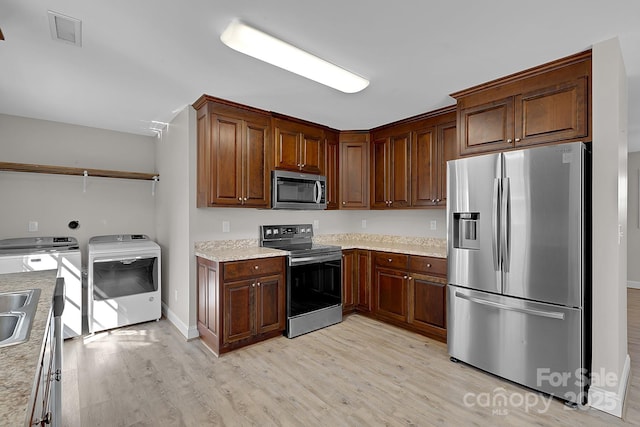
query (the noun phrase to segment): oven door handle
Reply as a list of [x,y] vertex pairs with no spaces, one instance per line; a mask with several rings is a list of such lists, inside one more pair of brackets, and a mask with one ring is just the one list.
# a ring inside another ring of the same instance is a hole
[[333,254],[316,256],[300,257],[294,258],[289,256],[289,265],[292,266],[302,265],[319,263],[331,261],[341,261],[341,253]]

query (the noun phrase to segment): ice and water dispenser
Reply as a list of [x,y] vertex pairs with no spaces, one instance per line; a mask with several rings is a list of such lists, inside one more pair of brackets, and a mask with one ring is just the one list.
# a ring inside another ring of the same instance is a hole
[[477,212],[457,212],[453,214],[453,247],[461,249],[472,249],[476,250],[480,249],[479,238],[480,225],[479,218],[480,214]]

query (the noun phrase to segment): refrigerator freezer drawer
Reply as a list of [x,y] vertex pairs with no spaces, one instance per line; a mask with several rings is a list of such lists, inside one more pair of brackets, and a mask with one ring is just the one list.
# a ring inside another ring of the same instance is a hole
[[528,301],[448,285],[449,310],[448,315],[448,349],[451,356],[461,361],[509,380],[572,402],[583,403],[585,395],[586,372],[583,360],[583,314],[581,309],[572,308]]

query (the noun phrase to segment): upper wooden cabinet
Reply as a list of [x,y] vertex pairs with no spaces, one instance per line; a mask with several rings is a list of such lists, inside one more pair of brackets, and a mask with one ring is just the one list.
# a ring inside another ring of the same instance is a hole
[[197,207],[225,206],[265,208],[269,206],[270,191],[268,159],[271,152],[271,132],[270,117],[267,112],[236,105],[204,95],[194,105],[197,111]]
[[305,172],[316,174],[324,174],[325,160],[325,133],[324,128],[301,122],[292,119],[278,118],[274,117],[272,123],[274,135],[274,168],[280,169]]
[[340,143],[340,162],[342,166],[339,173],[340,179],[339,205],[340,209],[369,209],[369,132],[355,132],[341,132],[339,137]]
[[371,208],[445,207],[446,195],[446,161],[457,158],[455,107],[451,106],[377,129],[372,132],[371,157]]
[[339,209],[339,182],[340,178],[339,157],[340,159],[339,151],[340,149],[338,132],[325,130],[326,142],[326,162],[324,167],[326,178],[326,195],[327,209]]
[[458,100],[458,113],[459,149],[461,155],[466,155],[517,148],[530,145],[581,140],[591,141],[590,120],[591,51],[587,51],[456,93],[450,95]]
[[410,174],[410,160],[411,132],[401,129],[391,128],[374,134],[372,139],[370,155],[371,169],[370,191],[372,208],[405,208],[410,206],[411,202],[409,172]]

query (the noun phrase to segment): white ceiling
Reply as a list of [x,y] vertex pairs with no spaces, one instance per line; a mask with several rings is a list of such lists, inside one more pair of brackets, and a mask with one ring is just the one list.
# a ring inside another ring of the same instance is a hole
[[[445,1],[405,0],[400,1],[342,0],[307,1],[293,0],[191,0],[182,2],[169,0],[122,0],[100,1],[72,0],[0,0],[0,26],[7,40],[0,42],[0,113],[42,119],[148,135],[151,121],[168,122],[182,109],[204,93],[268,110],[283,113],[340,129],[367,129],[454,103],[450,93],[590,48],[594,43],[619,37],[629,78],[629,132],[630,152],[640,149],[640,0],[522,0],[449,0]],[[242,55],[221,44],[219,36],[227,24],[236,17],[260,29],[368,78],[372,84],[359,94],[345,94]],[[47,9],[82,20],[82,48],[50,39]]]

